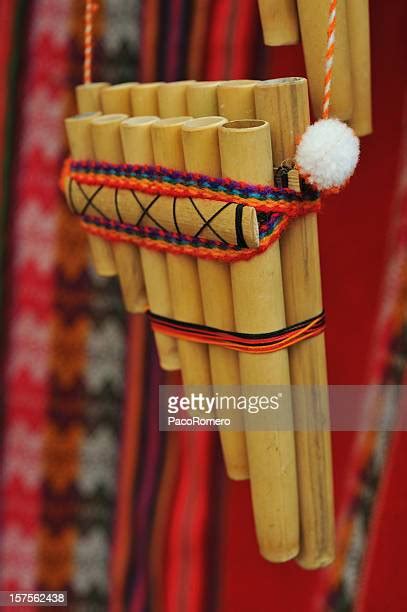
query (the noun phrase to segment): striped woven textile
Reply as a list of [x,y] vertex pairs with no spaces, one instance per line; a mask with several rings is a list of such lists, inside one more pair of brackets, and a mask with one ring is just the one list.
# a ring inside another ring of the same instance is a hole
[[[13,131],[18,122],[18,97],[17,86],[22,65],[22,50],[19,40],[24,27],[26,8],[22,2],[1,3],[0,12],[0,21],[5,25],[5,31],[0,40],[0,82],[2,95],[0,97],[0,216],[0,337],[4,340],[0,344],[0,388],[5,388],[5,357],[7,353],[6,317],[7,275],[7,257],[9,242],[8,220],[11,207],[13,177],[11,170],[15,143],[13,135]],[[0,436],[1,448],[3,448],[3,431],[5,412],[4,397],[1,393],[0,402]]]
[[[87,244],[70,222],[69,216],[60,210],[60,199],[58,196],[55,224],[55,234],[53,310],[49,362],[50,397],[47,406],[43,445],[43,457],[44,473],[42,485],[42,510],[37,581],[39,588],[46,590],[67,590],[69,599],[73,599],[72,583],[74,563],[78,537],[78,516],[80,500],[80,492],[77,485],[77,477],[85,433],[84,413],[86,405],[86,396],[84,392],[84,376],[86,364],[86,346],[90,323],[88,308],[89,304],[89,284],[86,272],[87,262]],[[71,51],[73,32],[77,29],[73,2],[65,2],[64,26],[60,21],[57,28],[64,28],[67,36],[66,67],[63,81],[64,89],[64,105],[62,109],[63,115],[74,113],[75,105],[71,84],[75,74]],[[58,134],[59,147],[64,147],[63,126]],[[69,255],[75,252],[75,258]]]
[[[8,228],[8,283],[5,327],[8,331],[5,359],[3,465],[1,483],[2,515],[1,526],[1,589],[35,589],[39,571],[40,539],[43,528],[42,515],[42,486],[44,479],[43,451],[47,424],[47,412],[51,396],[49,365],[52,351],[53,303],[57,221],[60,199],[54,180],[63,154],[63,123],[67,85],[61,75],[67,75],[69,34],[64,25],[69,16],[69,0],[62,0],[50,16],[48,0],[39,0],[26,15],[30,27],[19,29],[15,44],[22,44],[27,32],[28,38],[23,57],[24,79],[19,90],[19,111],[18,132],[12,135],[19,138],[11,148],[15,151],[10,172],[20,169],[11,186]],[[47,70],[47,59],[53,57],[55,70]],[[52,112],[42,113],[49,103]],[[37,223],[38,218],[47,218],[45,223]]]

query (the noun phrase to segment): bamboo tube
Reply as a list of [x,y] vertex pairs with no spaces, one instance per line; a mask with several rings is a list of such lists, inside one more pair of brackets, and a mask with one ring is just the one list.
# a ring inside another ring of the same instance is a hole
[[158,96],[159,116],[162,118],[167,118],[187,115],[186,90],[189,85],[195,81],[191,80],[186,80],[184,81],[180,81],[168,83],[162,83],[158,89]]
[[351,64],[353,95],[353,110],[350,122],[351,126],[359,137],[371,134],[372,128],[371,74],[369,4],[369,0],[347,0],[347,16],[348,22]]
[[[322,115],[322,108],[324,84],[325,56],[326,51],[329,8],[330,0],[297,0],[298,11],[307,75],[309,82],[313,113],[317,119]],[[350,120],[352,115],[353,103],[351,71],[351,62],[350,58],[346,2],[338,2],[337,6],[335,54],[331,92],[331,116],[344,120]]]
[[[177,255],[167,254],[167,263],[173,309],[175,318],[179,320],[200,324],[204,323],[203,308],[196,262],[193,257],[186,255]],[[181,170],[185,170],[181,130],[183,125],[191,117],[178,117],[170,119],[163,119],[153,124],[152,129],[153,150],[155,163]],[[183,381],[185,385],[210,385],[211,381],[208,350],[206,345],[179,340],[178,345]]]
[[[229,265],[220,262],[198,259],[197,263],[201,290],[205,324],[220,329],[233,331],[235,329],[230,269]],[[227,121],[221,117],[205,117],[189,121],[182,127],[183,147],[187,171],[203,173],[212,176],[221,176],[221,172],[218,139],[218,128]],[[219,430],[227,474],[231,478],[235,480],[242,480],[249,478],[245,436],[244,431],[225,431]],[[209,345],[209,352],[212,381],[213,385],[240,385],[238,353],[218,346]],[[236,418],[233,426],[237,425]]]
[[158,89],[162,83],[158,82],[154,82],[152,83],[141,83],[133,86],[130,91],[132,112],[133,116],[159,116],[158,101]]
[[[267,560],[278,562],[286,561],[296,556],[299,548],[299,526],[294,437],[293,431],[247,431],[246,436],[253,506],[257,536],[261,553]],[[278,242],[252,260],[237,262],[231,266],[232,285],[236,328],[249,333],[262,333],[285,327],[285,318],[279,243]],[[273,167],[269,125],[262,121],[247,120],[227,123],[219,129],[219,136],[222,172],[223,176],[260,184],[273,184]],[[262,354],[239,353],[241,381],[243,385],[290,385],[288,351],[282,350],[274,353]]]
[[[104,189],[96,192],[91,203],[106,217],[117,220],[116,203],[117,196],[120,196],[120,215],[122,223],[129,224],[147,226],[153,223],[164,228],[169,231],[193,235],[199,233],[200,237],[218,241],[220,234],[229,244],[238,245],[243,238],[245,243],[249,248],[257,248],[259,244],[259,233],[257,219],[255,211],[252,207],[244,206],[241,210],[241,217],[236,218],[236,212],[240,205],[230,201],[225,209],[225,201],[210,200],[196,197],[192,201],[187,197],[177,197],[174,216],[173,196],[163,195],[156,199],[150,210],[145,215],[141,203],[146,197],[141,191],[124,189],[119,189],[117,193],[115,189]],[[69,195],[74,207],[82,205],[83,196],[74,180]],[[213,219],[207,224],[204,219]],[[135,194],[140,203],[136,201]]]
[[77,85],[75,89],[76,93],[76,100],[79,114],[101,111],[101,92],[106,88],[110,86],[110,83],[104,82],[95,82],[93,83]]
[[[198,269],[206,324],[225,329],[234,329],[233,300],[229,265],[202,260],[198,260]],[[228,476],[234,480],[243,480],[249,478],[249,473],[245,435],[244,431],[221,431],[220,436],[223,455]],[[218,111],[218,98],[217,94],[218,86],[221,82],[197,82],[188,86],[187,91],[188,112],[195,117],[216,115]],[[240,383],[240,376],[238,368],[238,358],[229,351],[210,346],[209,351],[211,370],[213,384],[231,384],[236,385]],[[199,162],[199,153],[196,158],[196,163],[193,158],[188,160],[187,166],[200,167],[202,172],[217,176],[221,174],[217,136],[216,147],[213,143],[213,126],[208,126],[210,130],[206,132],[207,153],[202,159],[202,166]],[[234,427],[238,425],[237,421],[242,416],[234,414]],[[217,295],[217,304],[213,300],[213,295]],[[199,150],[199,142],[194,145]]]
[[138,83],[129,82],[127,83],[123,83],[104,88],[101,93],[102,108],[104,114],[126,114],[130,116],[132,113],[131,97],[130,96],[132,88]]
[[234,81],[222,82],[217,88],[218,100],[219,114],[225,117],[230,121],[240,119],[255,119],[254,88],[257,81],[253,80],[236,80]]
[[[115,276],[117,272],[112,247],[108,242],[97,236],[88,235],[88,241],[90,249],[92,261],[97,274],[108,277]],[[80,114],[98,112],[102,110],[101,103],[101,93],[105,88],[109,86],[109,83],[102,82],[100,83],[83,84],[76,87],[76,98],[78,110]]]
[[[234,314],[229,312],[233,305],[233,299],[231,287],[230,266],[225,264],[202,260],[197,260],[206,325],[227,329],[228,324],[230,329],[234,329]],[[246,443],[244,431],[221,431],[220,435],[223,454],[227,473],[230,478],[236,480],[243,480],[249,477]],[[222,82],[197,82],[188,86],[187,93],[188,112],[195,117],[216,115],[218,111],[218,85]],[[230,356],[230,351],[215,350],[219,347],[209,346],[209,350],[212,378],[214,384],[231,384],[236,385],[240,383],[240,376],[237,355]],[[216,137],[216,149],[211,143],[210,126],[206,136],[207,144],[207,154],[204,158],[201,167],[202,172],[220,176],[220,165],[218,143]],[[199,153],[197,160],[189,159],[189,165],[198,167]],[[234,414],[234,427],[238,425],[237,421],[240,415]],[[246,86],[249,81],[242,81],[245,95],[247,92]],[[213,299],[213,295],[217,295],[217,305]],[[213,150],[212,157],[209,150],[209,146]],[[236,95],[236,87],[232,92]],[[207,170],[203,170],[204,164]],[[254,109],[254,98],[252,104]]]
[[[144,248],[140,248],[140,254],[146,289],[149,308],[153,313],[172,318],[173,314],[165,253]],[[159,118],[150,116],[127,119],[120,125],[125,160],[127,163],[154,164],[151,134],[151,127]],[[163,370],[171,371],[180,369],[180,365],[176,342],[174,338],[158,333],[154,333],[160,364]],[[143,193],[139,197],[143,200]]]
[[[65,126],[70,152],[72,157],[78,159],[94,159],[94,154],[91,133],[91,122],[96,118],[102,115],[99,111],[94,113],[89,113],[79,114],[65,119]],[[68,200],[72,213],[82,209],[75,204]],[[85,202],[82,194],[80,204],[82,208]],[[84,186],[85,193],[92,192],[92,190]]]
[[187,113],[195,118],[204,117],[216,116],[218,113],[217,88],[221,81],[199,81],[191,83],[187,87],[186,93],[187,107]]
[[296,4],[295,0],[258,0],[264,41],[265,45],[270,46],[274,46],[293,45],[299,43],[299,30]]
[[[301,527],[301,551],[298,560],[304,568],[316,568],[330,563],[334,557],[334,517],[330,433],[326,430],[329,419],[329,411],[327,403],[327,379],[324,337],[322,334],[311,339],[301,342],[290,348],[290,372],[292,385],[316,386],[312,404],[306,395],[296,395],[295,414],[301,418],[300,429],[296,433],[297,465],[299,484]],[[320,313],[323,309],[320,272],[317,221],[315,213],[296,219],[282,236],[281,245],[286,316],[288,326],[300,322]],[[257,116],[270,122],[274,160],[276,165],[294,156],[297,140],[309,125],[309,112],[307,82],[303,77],[266,81],[258,85],[255,90]],[[300,253],[302,262],[297,261]]]
[[[112,246],[119,275],[126,310],[132,313],[140,313],[145,310],[147,300],[143,280],[139,250],[132,245],[124,243],[116,243]],[[101,95],[103,111],[106,114],[122,114],[131,115],[132,111],[131,92],[133,88],[138,83],[131,82],[111,86],[103,90]],[[119,129],[118,126],[115,130],[116,137],[117,153],[122,152],[119,146]],[[107,155],[110,151],[106,150]]]
[[[139,116],[125,119],[120,125],[120,129],[125,162],[131,164],[145,164],[150,165],[154,164],[154,160],[152,148],[151,129],[152,125],[159,120],[157,116]],[[151,196],[147,196],[149,199]]]
[[[130,312],[137,313],[145,311],[147,303],[139,253],[137,248],[132,245],[124,243],[114,243],[113,250],[126,309]],[[107,161],[113,163],[122,163],[124,159],[120,135],[120,123],[127,118],[127,114],[112,114],[99,117],[92,121],[91,128],[95,156],[98,161]],[[115,219],[119,220],[117,214]]]

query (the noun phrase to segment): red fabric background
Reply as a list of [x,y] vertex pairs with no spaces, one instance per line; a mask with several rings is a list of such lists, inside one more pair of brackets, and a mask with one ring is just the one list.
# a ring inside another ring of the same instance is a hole
[[364,578],[360,587],[360,594],[355,609],[359,612],[381,612],[385,610],[392,612],[407,610],[407,595],[404,552],[407,546],[407,530],[405,524],[405,519],[407,511],[407,480],[405,476],[405,468],[407,460],[407,432],[402,432],[395,433],[387,468],[384,474],[382,486],[377,503],[377,509],[372,531],[372,535],[368,550],[368,560]]

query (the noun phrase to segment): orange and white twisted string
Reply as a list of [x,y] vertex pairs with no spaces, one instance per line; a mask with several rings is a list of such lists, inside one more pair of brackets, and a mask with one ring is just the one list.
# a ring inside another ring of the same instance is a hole
[[331,90],[333,67],[334,61],[335,41],[336,19],[336,12],[337,0],[331,0],[329,8],[328,29],[328,38],[325,62],[325,72],[324,91],[322,115],[323,120],[329,118],[329,111],[331,99]]
[[98,7],[94,0],[86,0],[84,24],[84,54],[83,75],[84,83],[87,84],[91,83],[92,79],[92,57],[93,35],[93,16]]

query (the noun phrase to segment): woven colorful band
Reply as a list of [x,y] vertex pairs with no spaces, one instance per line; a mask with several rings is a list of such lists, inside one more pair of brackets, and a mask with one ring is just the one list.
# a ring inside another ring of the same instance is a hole
[[81,216],[81,225],[86,232],[114,242],[125,242],[155,250],[164,251],[174,254],[186,254],[204,259],[214,260],[218,259],[227,262],[231,262],[250,259],[254,256],[264,252],[274,241],[278,239],[288,223],[288,218],[282,215],[271,215],[265,222],[259,224],[259,233],[260,245],[256,248],[249,248],[206,239],[201,237],[189,236],[148,226],[138,226],[120,223],[115,221],[85,216]]
[[153,195],[164,195],[172,197],[195,197],[219,201],[240,203],[254,207],[257,211],[266,213],[273,212],[282,213],[291,217],[296,217],[306,213],[310,209],[315,211],[315,204],[319,199],[319,192],[307,187],[304,192],[300,193],[288,188],[277,188],[266,185],[255,185],[226,178],[216,178],[201,174],[176,171],[162,166],[157,166],[122,164],[114,164],[86,160],[82,161],[68,159],[64,171],[69,177],[81,184],[97,186],[101,185],[119,189],[131,189]]
[[248,259],[262,252],[277,240],[292,219],[313,212],[318,212],[321,206],[318,192],[304,185],[301,193],[288,188],[278,188],[265,185],[255,185],[224,178],[215,178],[196,173],[181,172],[160,166],[113,164],[86,160],[82,161],[67,159],[60,179],[63,187],[67,179],[72,183],[116,190],[129,190],[155,196],[169,196],[173,198],[196,198],[228,203],[234,203],[255,208],[259,227],[259,246],[251,249],[244,244],[235,245],[220,241],[207,239],[199,235],[192,236],[156,227],[133,225],[114,220],[110,218],[81,214],[82,226],[88,233],[100,236],[108,240],[132,243],[139,246],[176,253],[182,253],[208,259],[221,259],[225,261],[234,261]]
[[173,320],[147,311],[148,316],[154,331],[180,339],[200,343],[215,345],[240,352],[251,353],[268,353],[287,348],[297,343],[315,336],[323,332],[325,328],[325,315],[324,311],[312,318],[297,324],[272,332],[260,334],[253,334],[225,331],[212,327]]

